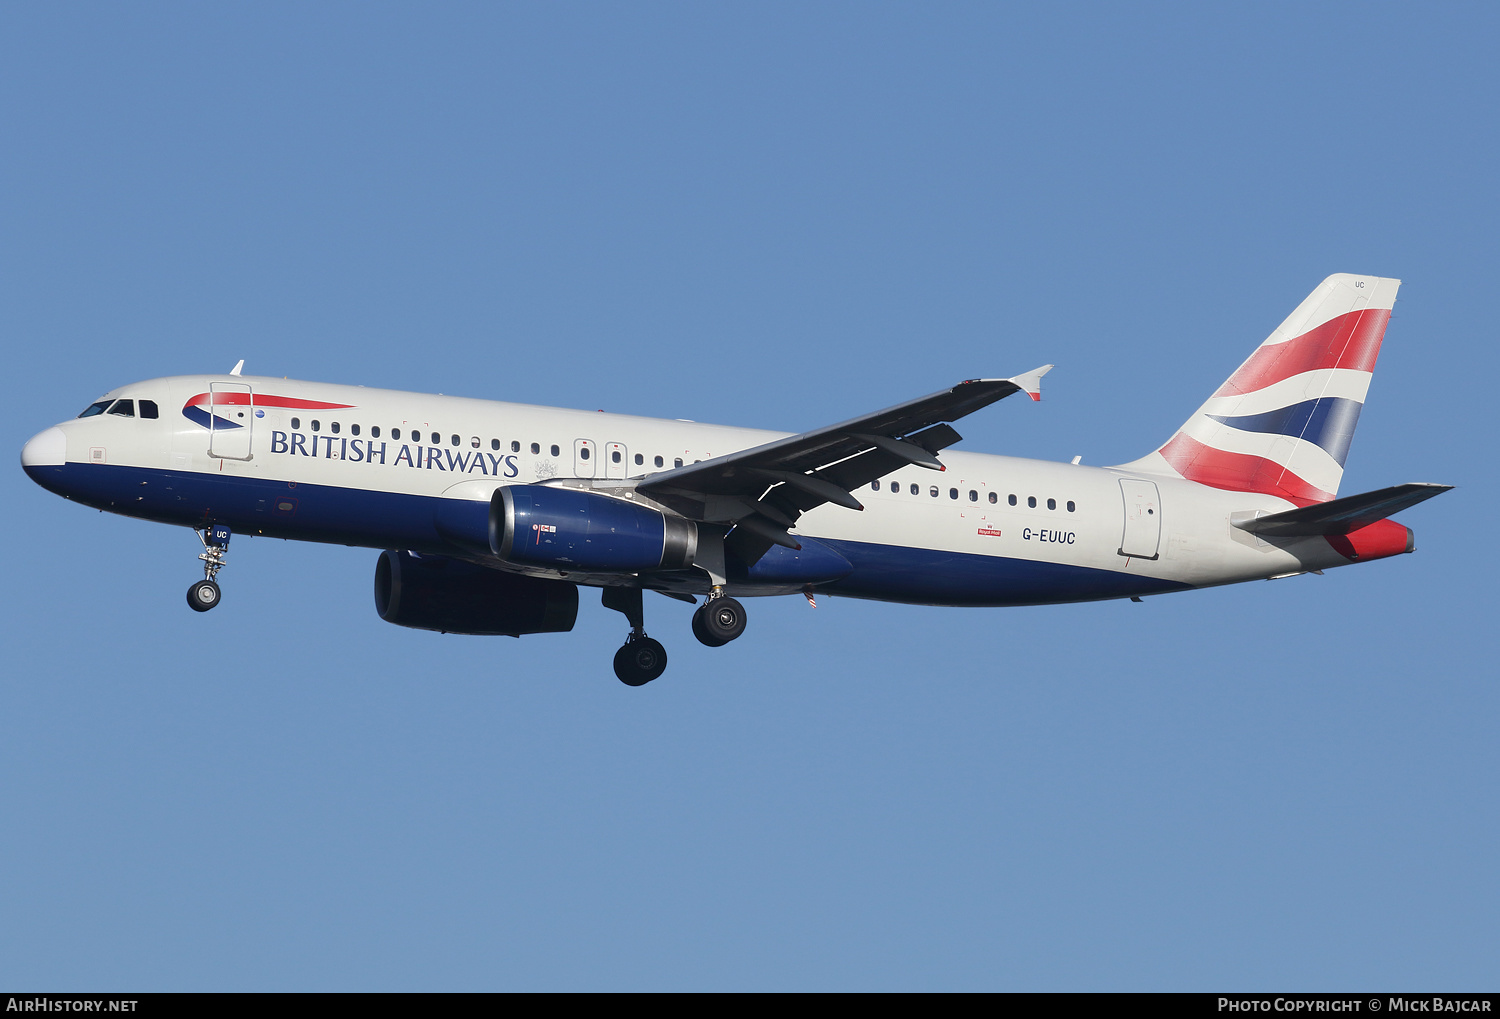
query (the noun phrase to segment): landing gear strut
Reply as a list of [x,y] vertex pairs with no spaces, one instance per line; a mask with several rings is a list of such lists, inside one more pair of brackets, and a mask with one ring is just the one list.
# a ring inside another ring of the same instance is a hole
[[191,585],[187,593],[187,602],[192,609],[199,612],[206,612],[218,605],[221,599],[221,591],[216,582],[217,573],[227,564],[227,549],[232,531],[227,525],[215,524],[198,533],[205,550],[199,557],[204,563],[204,579]]
[[642,686],[663,674],[667,664],[667,654],[662,644],[646,635],[643,620],[642,590],[637,587],[605,587],[602,593],[603,606],[623,613],[632,627],[624,645],[615,654],[613,663],[616,676],[626,685],[635,687]]
[[703,605],[696,610],[692,618],[692,631],[699,641],[708,647],[719,647],[731,642],[743,633],[747,622],[746,610],[740,602],[723,594],[721,590],[716,590]]

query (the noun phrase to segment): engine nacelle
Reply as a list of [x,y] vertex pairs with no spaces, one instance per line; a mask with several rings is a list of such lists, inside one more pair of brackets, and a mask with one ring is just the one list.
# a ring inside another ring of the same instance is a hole
[[578,611],[578,586],[565,581],[534,578],[500,572],[455,559],[438,556],[418,556],[406,551],[384,550],[377,563],[374,590],[377,612],[384,621],[407,627],[462,634],[519,636],[524,634],[571,631]]
[[697,552],[697,526],[694,522],[630,502],[577,489],[532,485],[513,485],[498,489],[491,500],[490,541],[492,551],[501,558],[515,563],[586,572],[628,572],[689,569]]

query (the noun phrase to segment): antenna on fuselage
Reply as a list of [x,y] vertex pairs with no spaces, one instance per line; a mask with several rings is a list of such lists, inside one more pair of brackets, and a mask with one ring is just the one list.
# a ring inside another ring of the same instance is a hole
[[240,359],[229,373],[231,376],[239,376],[245,363],[244,359]]

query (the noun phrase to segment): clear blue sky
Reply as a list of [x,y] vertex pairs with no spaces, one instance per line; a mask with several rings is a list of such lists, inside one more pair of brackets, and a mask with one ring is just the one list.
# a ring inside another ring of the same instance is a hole
[[964,448],[1101,464],[1129,460],[1161,442],[1315,284],[1334,271],[1405,279],[1344,481],[1346,494],[1413,480],[1461,487],[1401,517],[1417,531],[1419,554],[1308,577],[1129,602],[1016,610],[940,610],[831,599],[754,601],[745,638],[714,651],[691,639],[686,605],[648,601],[648,627],[672,655],[662,681],[629,691],[609,671],[625,625],[587,593],[575,633],[518,640],[443,636],[385,625],[371,606],[375,551],[240,538],[232,547],[222,608],[200,617],[183,604],[199,551],[192,533],[84,510],[4,471],[7,582],[0,596],[0,986],[44,989],[1494,989],[1500,972],[1495,505],[1497,32],[1493,5],[94,4],[0,7],[0,331],[5,353],[4,434],[12,448],[125,381],[233,366],[264,374],[801,430],[977,377],[1056,363],[1039,406],[1009,400],[964,422]]

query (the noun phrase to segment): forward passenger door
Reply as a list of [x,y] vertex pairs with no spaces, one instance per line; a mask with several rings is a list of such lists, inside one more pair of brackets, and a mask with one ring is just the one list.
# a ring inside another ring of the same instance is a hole
[[249,461],[252,457],[252,445],[254,406],[251,386],[247,384],[215,382],[210,384],[210,400],[208,410],[210,417],[210,431],[208,455],[213,458]]

